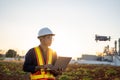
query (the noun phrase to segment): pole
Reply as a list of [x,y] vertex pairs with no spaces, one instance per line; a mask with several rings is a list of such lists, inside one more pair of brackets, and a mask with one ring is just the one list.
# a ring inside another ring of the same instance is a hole
[[118,40],[119,44],[118,48],[119,47],[118,55],[120,56],[120,37]]
[[117,54],[117,41],[115,39],[115,54]]

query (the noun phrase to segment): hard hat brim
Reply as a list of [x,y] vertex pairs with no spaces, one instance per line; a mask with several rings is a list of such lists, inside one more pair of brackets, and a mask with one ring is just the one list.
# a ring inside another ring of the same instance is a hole
[[38,38],[43,37],[48,35],[55,36],[55,34],[46,34],[44,35],[38,36]]

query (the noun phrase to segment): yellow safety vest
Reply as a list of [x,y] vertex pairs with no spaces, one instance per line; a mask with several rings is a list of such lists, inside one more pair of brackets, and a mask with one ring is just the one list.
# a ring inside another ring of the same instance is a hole
[[[55,77],[51,74],[49,72],[45,73],[45,72],[42,68],[40,71],[41,74],[36,74],[37,72],[35,74],[31,74],[31,80],[41,79],[44,78],[48,78],[49,79],[50,78],[55,79]],[[44,65],[45,64],[42,53],[39,47],[40,46],[34,48],[37,60],[37,64],[40,65]],[[49,48],[47,55],[46,65],[47,64],[52,64],[52,59],[54,50],[53,52],[53,50]]]

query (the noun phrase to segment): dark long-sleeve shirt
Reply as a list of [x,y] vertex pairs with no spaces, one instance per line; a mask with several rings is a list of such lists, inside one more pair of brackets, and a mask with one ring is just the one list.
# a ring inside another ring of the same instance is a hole
[[[23,65],[23,69],[26,73],[27,72],[35,73],[35,68],[37,65],[37,59],[35,53],[34,48],[30,49],[26,54],[25,57],[25,61]],[[55,62],[57,58],[57,54],[55,52],[53,55],[52,61],[53,60],[52,64],[54,65]],[[44,55],[44,54],[41,48],[40,47],[45,63],[46,61],[46,55]]]

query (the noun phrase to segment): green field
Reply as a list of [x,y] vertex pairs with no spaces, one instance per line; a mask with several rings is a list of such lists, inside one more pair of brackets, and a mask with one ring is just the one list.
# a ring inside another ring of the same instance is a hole
[[[59,77],[60,80],[120,80],[120,67],[118,67],[107,65],[95,65],[79,64],[69,64],[65,72],[62,72],[64,73],[60,76]],[[29,73],[26,73],[22,71],[23,62],[15,62],[17,61],[11,62],[0,61],[0,80],[30,80],[29,77]]]

